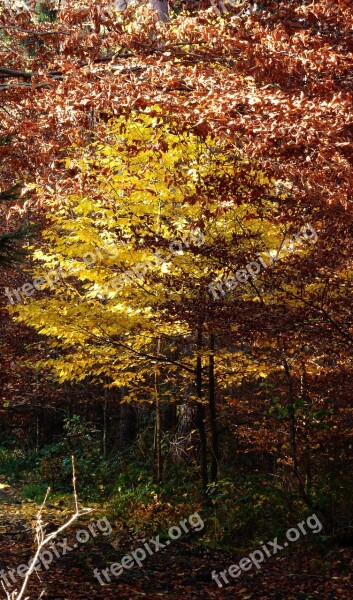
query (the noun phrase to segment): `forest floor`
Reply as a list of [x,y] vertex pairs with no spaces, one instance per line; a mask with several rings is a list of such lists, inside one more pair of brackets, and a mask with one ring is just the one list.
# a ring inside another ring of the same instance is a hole
[[[182,539],[148,558],[141,568],[126,569],[119,578],[112,576],[111,583],[101,586],[93,576],[92,570],[97,567],[100,571],[113,562],[118,562],[129,550],[122,552],[112,546],[107,536],[100,535],[71,553],[54,560],[47,571],[42,570],[32,576],[27,595],[30,600],[37,600],[41,591],[46,589],[43,598],[53,600],[77,600],[116,599],[127,600],[168,598],[172,600],[226,599],[249,600],[309,600],[317,598],[321,600],[353,599],[353,549],[334,546],[322,553],[308,549],[303,545],[296,545],[267,560],[259,571],[255,569],[232,581],[221,589],[211,578],[211,571],[219,572],[236,563],[246,554],[206,548]],[[4,487],[0,480],[0,568],[6,572],[28,562],[34,553],[33,528],[38,507],[35,503],[22,501],[19,494],[10,487]],[[69,510],[48,503],[45,515],[50,531],[67,519]],[[71,527],[82,530],[93,519],[91,514]],[[0,591],[0,598],[5,598],[5,593]],[[23,580],[17,575],[19,585]]]

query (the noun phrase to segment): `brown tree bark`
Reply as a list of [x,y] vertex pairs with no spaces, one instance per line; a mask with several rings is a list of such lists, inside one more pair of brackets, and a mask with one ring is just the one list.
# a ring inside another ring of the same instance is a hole
[[[161,407],[160,388],[159,384],[158,365],[157,363],[154,375],[155,399],[156,416],[155,427],[154,452],[154,483],[161,483],[163,476],[162,450],[161,448],[162,426]],[[161,347],[161,341],[159,337],[157,344],[157,357],[160,353]]]
[[[151,5],[158,15],[159,20],[163,22],[169,22],[169,5],[168,0],[150,0]],[[115,0],[115,6],[118,11],[124,11],[127,7],[129,3],[129,0]]]
[[163,22],[169,22],[169,7],[168,0],[150,0],[152,6],[156,11],[158,14],[159,19]]
[[[134,409],[131,405],[122,403],[120,405],[120,412],[119,435],[119,447],[122,449],[128,445],[135,439],[136,433],[136,415]],[[126,392],[125,388],[122,388],[121,394],[122,400]]]
[[218,431],[217,424],[216,403],[215,384],[214,367],[214,359],[215,339],[212,333],[210,337],[209,373],[209,407],[210,417],[211,439],[211,457],[210,478],[211,482],[216,482],[218,474],[219,448],[218,443]]
[[202,399],[202,361],[200,352],[202,348],[202,330],[199,326],[197,337],[197,348],[198,352],[196,370],[196,378],[197,396],[199,400],[197,404],[196,424],[199,433],[200,443],[200,456],[201,478],[203,486],[205,489],[208,484],[207,446],[207,439],[204,420],[205,416],[205,410],[203,404],[201,403]]

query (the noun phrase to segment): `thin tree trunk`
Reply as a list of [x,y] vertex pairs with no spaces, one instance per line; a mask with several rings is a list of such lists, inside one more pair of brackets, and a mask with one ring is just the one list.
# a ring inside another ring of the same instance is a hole
[[287,380],[288,384],[289,396],[289,401],[288,406],[290,426],[290,440],[292,452],[293,470],[294,473],[297,478],[299,477],[298,467],[297,446],[297,433],[295,412],[294,401],[294,391],[292,375],[291,375],[288,363],[286,358],[284,358],[284,367]]
[[168,0],[150,0],[152,6],[158,14],[159,19],[163,22],[169,22],[169,7]]
[[[156,416],[155,429],[154,452],[154,466],[155,470],[154,477],[154,483],[161,483],[163,476],[162,452],[161,445],[162,426],[161,419],[161,404],[160,391],[158,371],[158,362],[155,369],[154,378],[155,396]],[[160,352],[161,341],[159,337],[157,344],[157,357]]]
[[[309,436],[308,423],[305,418],[303,425],[303,444],[304,446],[303,459],[305,467],[306,488],[309,494],[310,494],[312,483],[311,456],[311,450]],[[300,392],[300,396],[304,403],[305,407],[309,401],[307,394],[307,380],[305,366],[303,361],[302,366],[303,371],[301,376],[300,383],[301,387]]]
[[164,410],[163,419],[164,427],[166,431],[171,431],[175,432],[177,425],[177,412],[176,405],[177,404],[173,403],[171,404],[167,404]]
[[[119,433],[119,445],[120,449],[124,449],[131,443],[132,443],[136,436],[136,417],[135,412],[132,406],[121,402],[120,406]],[[122,387],[121,390],[121,401],[126,394],[126,388]]]
[[217,425],[216,404],[215,385],[214,366],[214,359],[215,339],[212,333],[210,337],[209,373],[209,405],[210,417],[211,439],[211,459],[210,478],[211,482],[216,482],[218,473],[219,450],[218,441],[218,430]]
[[299,492],[302,498],[310,508],[316,508],[314,503],[310,495],[307,491],[300,475],[298,463],[297,444],[297,426],[295,412],[295,404],[294,406],[295,398],[293,380],[287,359],[284,353],[283,365],[284,363],[284,369],[288,384],[289,396],[289,407],[290,437],[291,449],[293,464],[293,472],[297,480]]
[[105,389],[104,394],[103,416],[103,441],[102,439],[103,445],[103,455],[104,459],[106,458],[107,454],[107,389]]
[[203,404],[201,403],[202,399],[202,361],[201,357],[202,341],[202,330],[199,326],[197,337],[197,347],[198,353],[197,357],[196,374],[197,397],[201,401],[197,403],[197,409],[196,422],[199,433],[200,443],[200,457],[201,477],[203,486],[206,490],[208,483],[207,447],[207,440],[204,421],[205,415],[205,410]]

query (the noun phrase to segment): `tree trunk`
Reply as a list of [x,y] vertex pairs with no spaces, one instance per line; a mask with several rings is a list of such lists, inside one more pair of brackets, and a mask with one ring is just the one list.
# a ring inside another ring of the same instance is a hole
[[[168,0],[150,0],[151,5],[158,15],[159,20],[163,22],[169,22],[169,5]],[[131,0],[115,0],[115,7],[118,11],[123,12],[128,6]]]
[[[119,435],[119,445],[120,449],[124,449],[128,445],[135,439],[136,433],[136,415],[134,410],[132,406],[128,404],[120,404],[120,412]],[[121,396],[124,397],[126,390],[122,388]]]
[[[154,377],[155,397],[156,415],[155,428],[154,451],[154,483],[161,483],[163,474],[162,471],[163,467],[162,464],[162,460],[161,437],[162,433],[161,412],[161,403],[159,382],[158,367],[157,363],[155,370]],[[159,355],[161,342],[159,337],[157,344],[157,356]]]
[[105,389],[104,392],[103,416],[103,441],[102,439],[103,445],[103,455],[104,459],[106,459],[107,453],[107,389]]
[[[205,411],[203,404],[198,401],[197,406],[196,424],[199,432],[200,444],[200,457],[201,477],[203,486],[206,490],[208,483],[207,447],[207,440],[204,421]],[[196,372],[196,376],[197,396],[200,401],[202,400],[202,361],[201,357],[202,341],[202,332],[201,327],[198,329],[197,344],[197,351],[198,349]]]
[[291,445],[293,466],[292,465],[293,472],[297,480],[299,493],[302,498],[310,508],[317,509],[310,495],[307,491],[300,475],[298,463],[297,442],[297,426],[295,412],[295,398],[293,380],[287,359],[284,353],[284,359],[283,361],[284,369],[288,384],[289,396],[289,401],[288,405],[289,413],[290,435],[290,441]]
[[211,439],[211,459],[210,478],[211,482],[217,482],[219,454],[218,439],[217,417],[216,412],[215,382],[214,371],[214,359],[215,339],[213,334],[211,334],[210,339],[209,373],[209,405],[210,417]]
[[150,0],[151,4],[154,9],[158,14],[159,19],[163,22],[169,22],[169,7],[168,0]]
[[177,407],[175,403],[170,404],[170,403],[165,406],[165,407],[163,411],[163,423],[165,431],[170,431],[175,432],[177,427],[178,422],[177,419]]

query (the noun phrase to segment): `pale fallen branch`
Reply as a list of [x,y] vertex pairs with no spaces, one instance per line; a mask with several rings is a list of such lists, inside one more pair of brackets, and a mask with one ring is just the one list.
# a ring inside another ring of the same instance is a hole
[[[76,484],[76,475],[74,457],[72,455],[72,474],[73,490],[75,505],[75,513],[60,527],[55,531],[47,535],[45,533],[45,525],[42,519],[42,514],[50,491],[50,487],[48,488],[42,504],[37,514],[36,521],[35,532],[37,545],[37,549],[34,556],[29,562],[30,566],[25,576],[22,587],[19,592],[15,591],[9,593],[2,582],[2,586],[5,591],[7,600],[29,600],[29,597],[25,595],[29,580],[31,576],[36,569],[35,565],[38,561],[39,556],[44,547],[66,529],[80,517],[93,511],[93,509],[81,507],[80,509],[79,505]],[[39,599],[44,595],[44,589],[40,594]]]

